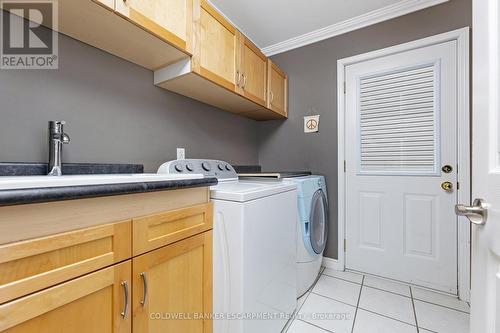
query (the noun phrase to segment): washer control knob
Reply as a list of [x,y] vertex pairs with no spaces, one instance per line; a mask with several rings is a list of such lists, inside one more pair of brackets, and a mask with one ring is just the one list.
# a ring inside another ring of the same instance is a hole
[[231,171],[231,168],[229,164],[226,164],[225,168],[227,171]]
[[212,170],[211,169],[211,167],[209,163],[205,162],[203,162],[202,165],[203,170],[208,171]]
[[190,163],[189,162],[186,166],[186,169],[191,172],[194,171],[194,168],[192,164]]
[[224,169],[224,168],[223,164],[219,163],[218,165],[218,169],[221,171],[225,170]]
[[183,168],[181,164],[176,164],[175,167],[174,167],[177,172],[182,172],[183,170]]

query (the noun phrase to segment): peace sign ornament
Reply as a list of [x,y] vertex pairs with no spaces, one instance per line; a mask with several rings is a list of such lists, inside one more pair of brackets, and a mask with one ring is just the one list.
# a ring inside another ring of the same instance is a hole
[[319,132],[319,115],[316,115],[312,116],[305,116],[304,119],[304,132],[307,133],[312,133]]

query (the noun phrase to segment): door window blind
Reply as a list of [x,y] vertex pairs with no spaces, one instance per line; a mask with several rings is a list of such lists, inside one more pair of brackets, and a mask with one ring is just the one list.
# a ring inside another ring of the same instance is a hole
[[359,98],[360,158],[360,173],[415,174],[423,174],[436,173],[436,168],[438,161],[438,99],[438,72],[437,63],[424,65],[373,75],[359,79]]

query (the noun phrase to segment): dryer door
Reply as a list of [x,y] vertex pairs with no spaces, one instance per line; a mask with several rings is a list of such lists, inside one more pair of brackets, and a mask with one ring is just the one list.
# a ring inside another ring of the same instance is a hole
[[326,196],[324,192],[320,189],[315,192],[313,196],[311,204],[310,223],[310,231],[309,235],[312,248],[316,254],[321,254],[324,250],[326,246],[328,228],[328,205]]

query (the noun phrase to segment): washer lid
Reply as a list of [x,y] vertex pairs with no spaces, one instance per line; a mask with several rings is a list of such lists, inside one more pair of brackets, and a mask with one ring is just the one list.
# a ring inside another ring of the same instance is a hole
[[280,193],[290,191],[296,189],[296,185],[289,182],[261,182],[239,181],[234,182],[220,183],[218,185],[211,187],[211,198],[214,199],[231,201],[244,202],[266,197]]

